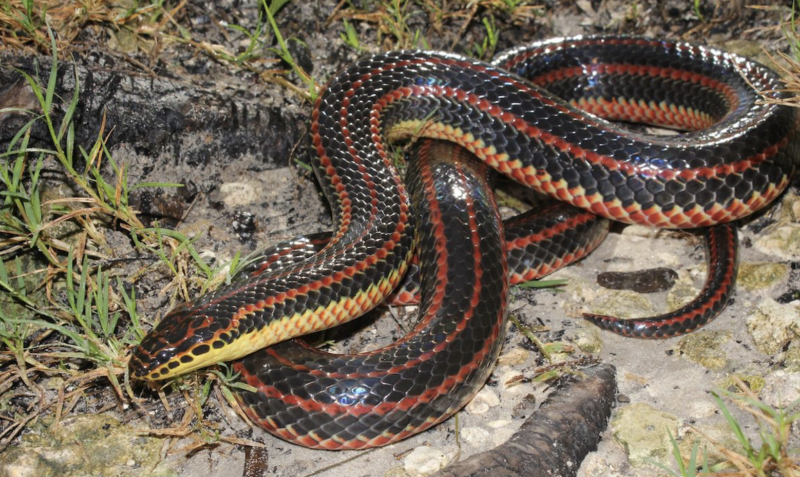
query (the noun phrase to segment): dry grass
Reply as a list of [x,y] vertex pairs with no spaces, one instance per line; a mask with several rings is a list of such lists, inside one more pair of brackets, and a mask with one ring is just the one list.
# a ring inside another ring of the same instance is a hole
[[182,2],[172,9],[166,9],[157,2],[135,8],[124,7],[124,2],[112,2],[105,0],[57,1],[59,0],[33,1],[7,0],[0,8],[0,36],[3,40],[3,48],[21,51],[49,54],[51,44],[47,30],[48,23],[56,35],[56,45],[59,52],[69,51],[75,44],[77,36],[86,30],[107,28],[116,31],[127,30],[137,35],[157,35],[186,3]]

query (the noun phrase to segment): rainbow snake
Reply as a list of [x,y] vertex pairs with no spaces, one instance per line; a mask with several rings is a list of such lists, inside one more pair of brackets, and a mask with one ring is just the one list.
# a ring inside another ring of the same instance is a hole
[[[756,88],[768,99],[780,99],[778,76],[755,62],[711,48],[678,42],[624,37],[552,39],[507,51],[490,64],[452,54],[424,51],[397,51],[376,55],[349,66],[329,82],[314,105],[311,122],[315,173],[330,204],[336,228],[329,236],[280,245],[239,275],[232,284],[173,309],[142,341],[129,362],[133,377],[149,380],[165,379],[222,361],[236,360],[234,368],[257,392],[240,391],[236,397],[249,418],[275,435],[298,444],[324,449],[357,448],[385,445],[421,431],[449,417],[471,399],[485,381],[498,355],[504,334],[508,274],[527,281],[583,256],[602,239],[608,224],[596,217],[665,228],[704,228],[710,266],[706,285],[695,301],[675,312],[636,321],[588,315],[596,325],[633,337],[668,337],[693,330],[714,318],[726,304],[735,283],[737,241],[734,221],[767,205],[788,186],[798,160],[798,113],[791,108],[760,101]],[[351,355],[329,355],[292,338],[350,321],[383,302],[397,287],[409,267],[415,241],[420,259],[420,321],[406,337],[382,349]],[[583,210],[544,221],[531,233],[517,228],[513,219],[503,232],[483,169],[471,156],[517,182]],[[388,142],[417,135],[447,141],[460,147],[425,141],[417,148],[409,167],[408,190],[387,152]],[[610,121],[641,123],[687,131],[679,136],[660,136],[635,131]]]

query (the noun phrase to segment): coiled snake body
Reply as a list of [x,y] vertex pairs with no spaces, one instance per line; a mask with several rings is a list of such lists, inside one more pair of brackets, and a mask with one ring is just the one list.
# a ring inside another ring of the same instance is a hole
[[[729,223],[770,203],[788,184],[798,160],[798,114],[791,108],[759,102],[753,86],[775,99],[780,97],[777,75],[758,64],[715,49],[677,42],[634,38],[601,37],[550,40],[505,52],[492,65],[446,53],[407,51],[380,54],[350,66],[330,82],[314,106],[311,125],[317,177],[331,205],[337,228],[325,248],[284,268],[261,270],[172,311],[140,344],[129,363],[133,376],[145,379],[164,379],[217,362],[247,357],[234,366],[259,393],[240,393],[239,400],[251,418],[276,435],[303,445],[332,449],[383,445],[419,431],[451,415],[478,390],[493,363],[503,332],[504,290],[502,248],[462,232],[454,238],[435,212],[422,218],[425,230],[418,233],[423,272],[422,285],[422,319],[410,336],[383,350],[355,355],[328,355],[293,342],[262,348],[355,318],[383,301],[401,280],[411,256],[414,221],[406,188],[387,155],[387,141],[418,134],[457,143],[496,170],[543,193],[609,219],[658,227],[687,228]],[[622,333],[643,336],[670,336],[706,323],[728,298],[735,270],[735,228],[726,224],[707,232],[718,262],[696,307],[642,324],[629,326],[606,316],[592,320]],[[429,158],[417,166],[415,194],[437,203],[430,169],[446,169],[450,189],[457,182],[478,186],[482,172],[466,160]],[[678,136],[656,136],[625,129],[606,120],[640,122],[690,131]],[[474,212],[472,228],[500,236],[488,219],[496,213]],[[462,211],[486,201],[455,191]],[[466,280],[459,299],[451,299],[456,275]],[[484,255],[494,256],[492,265],[482,261]],[[451,262],[455,250],[463,263]]]

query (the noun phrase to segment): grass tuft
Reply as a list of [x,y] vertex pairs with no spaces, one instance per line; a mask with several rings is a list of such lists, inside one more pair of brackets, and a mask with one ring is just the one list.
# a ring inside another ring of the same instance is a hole
[[[800,419],[800,414],[797,410],[800,400],[775,408],[762,402],[749,387],[738,378],[734,378],[739,391],[720,390],[712,393],[713,399],[734,435],[739,449],[732,449],[721,445],[698,430],[696,431],[709,442],[724,459],[718,463],[710,466],[705,446],[702,461],[698,462],[699,441],[695,441],[687,461],[681,453],[677,440],[670,434],[670,439],[677,471],[655,462],[652,463],[674,477],[770,477],[778,475],[785,477],[800,477],[800,457],[797,449],[791,449],[791,429]],[[733,403],[755,418],[758,429],[759,444],[754,444],[744,431],[745,427],[731,413],[726,401]]]
[[[172,272],[173,299],[189,299],[189,288],[210,289],[229,279],[227,263],[211,268],[193,246],[194,240],[178,232],[157,226],[145,227],[129,203],[130,191],[148,187],[181,187],[173,183],[129,184],[126,165],[118,163],[106,146],[107,135],[102,126],[92,145],[76,144],[74,117],[80,93],[80,77],[73,69],[75,89],[68,96],[62,118],[53,115],[59,73],[68,71],[59,64],[56,35],[46,23],[51,54],[50,70],[45,79],[18,70],[38,102],[36,109],[0,108],[0,114],[16,114],[29,118],[0,155],[0,338],[6,349],[0,352],[0,406],[13,409],[16,405],[8,401],[6,391],[24,385],[28,390],[25,395],[38,396],[0,434],[0,451],[32,420],[55,405],[56,425],[85,395],[64,390],[77,382],[83,388],[98,380],[106,380],[111,398],[121,403],[139,403],[127,382],[124,391],[118,376],[125,376],[130,351],[143,337],[151,323],[140,318],[134,281],[140,276],[126,277],[107,259],[112,256],[105,235],[111,226],[126,231],[140,253],[156,257],[156,264]],[[220,402],[231,402],[229,388],[236,387],[235,376],[211,374],[186,378],[185,383],[202,382],[203,387],[220,391]],[[46,399],[37,380],[56,375],[63,379],[57,400]],[[61,192],[41,178],[45,166],[69,186],[69,195],[43,200]],[[31,133],[38,124],[50,135],[48,144],[32,145]],[[208,427],[200,417],[197,429]],[[58,231],[66,227],[69,234]]]

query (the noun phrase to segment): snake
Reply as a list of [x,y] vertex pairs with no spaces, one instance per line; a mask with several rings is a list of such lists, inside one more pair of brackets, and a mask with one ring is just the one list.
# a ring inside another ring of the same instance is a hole
[[[447,141],[458,145],[501,174],[550,197],[611,220],[662,228],[704,228],[712,265],[704,290],[693,304],[674,313],[626,324],[612,317],[590,316],[592,322],[630,336],[668,337],[697,328],[712,318],[730,295],[734,283],[736,242],[734,222],[768,205],[787,187],[798,163],[798,112],[775,102],[783,97],[778,75],[754,61],[715,48],[670,40],[610,36],[549,39],[507,50],[490,64],[452,53],[428,51],[392,51],[357,60],[329,81],[315,102],[311,116],[312,166],[333,213],[335,228],[324,248],[287,266],[256,273],[171,310],[134,350],[128,366],[133,377],[148,380],[166,379],[216,363],[235,360],[234,368],[257,392],[239,392],[236,398],[251,420],[284,440],[319,449],[350,449],[386,445],[430,427],[458,410],[484,382],[504,334],[497,321],[474,328],[464,314],[502,316],[504,281],[483,284],[484,271],[473,248],[474,261],[460,276],[469,283],[481,283],[466,307],[458,300],[440,302],[453,319],[440,322],[425,314],[409,336],[383,350],[353,355],[331,355],[290,339],[349,321],[382,303],[401,281],[413,254],[416,218],[408,188],[394,166],[389,143],[422,137]],[[451,238],[440,221],[428,234],[417,232],[419,253],[424,257],[430,249],[446,250]],[[453,276],[433,270],[436,279],[422,277],[421,297],[442,295]],[[619,122],[641,123],[686,131],[677,135],[657,135]],[[417,188],[431,187],[432,176],[420,170]],[[490,289],[499,296],[482,297]]]
[[[558,202],[544,204],[541,208],[534,208],[503,221],[504,235],[503,239],[509,271],[508,280],[511,285],[521,285],[544,277],[588,255],[604,240],[609,231],[610,221],[589,212]],[[301,262],[324,249],[331,240],[331,232],[320,232],[301,236],[281,242],[258,252],[230,278],[232,283],[249,279]],[[421,288],[419,257],[415,255],[410,263],[407,271],[401,282],[384,302],[390,306],[419,305]],[[436,145],[435,150],[441,155],[447,157],[457,155],[455,151],[447,150],[445,144]],[[430,148],[422,149],[427,155]],[[416,159],[420,154],[411,154]]]

